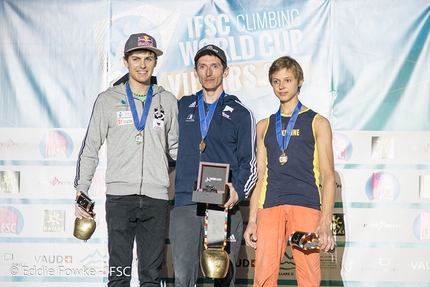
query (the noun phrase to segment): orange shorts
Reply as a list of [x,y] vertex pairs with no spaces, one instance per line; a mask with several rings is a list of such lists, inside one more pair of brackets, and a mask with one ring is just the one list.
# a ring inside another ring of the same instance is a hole
[[[257,247],[255,254],[254,286],[278,286],[277,282],[279,273],[280,263],[283,258],[288,239],[291,233],[295,231],[314,232],[318,225],[321,215],[321,211],[314,209],[300,206],[288,205],[279,206],[258,210],[257,221]],[[292,252],[296,269],[296,277],[299,287],[315,287],[320,286],[321,277],[320,264],[320,257],[319,250],[311,250],[305,251],[293,247]]]

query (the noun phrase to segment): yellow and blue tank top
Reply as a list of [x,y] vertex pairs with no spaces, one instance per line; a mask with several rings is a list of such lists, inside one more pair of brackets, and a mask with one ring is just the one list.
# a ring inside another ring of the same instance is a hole
[[[281,153],[276,136],[276,115],[274,114],[268,118],[268,125],[264,137],[264,142],[266,149],[266,168],[262,190],[259,200],[259,208],[267,208],[286,204],[303,206],[320,210],[321,203],[319,173],[318,150],[317,150],[314,127],[315,120],[318,114],[310,109],[308,109],[300,112],[293,128],[288,146],[284,153],[288,156],[288,162],[284,165],[279,164],[279,157]],[[282,128],[284,136],[286,127],[290,119],[291,115],[282,115]]]

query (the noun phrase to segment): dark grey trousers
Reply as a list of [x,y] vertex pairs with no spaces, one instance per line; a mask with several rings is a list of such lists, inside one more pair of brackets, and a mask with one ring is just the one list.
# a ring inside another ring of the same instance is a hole
[[[173,208],[170,213],[170,219],[169,234],[172,251],[175,282],[175,287],[194,287],[199,275],[200,265],[200,256],[203,251],[204,225],[204,204],[202,210],[195,205],[181,206]],[[215,280],[214,286],[227,286],[234,287],[234,283],[236,267],[236,263],[241,245],[243,234],[243,221],[241,213],[237,206],[229,211],[228,236],[229,240],[225,249],[229,254],[231,268],[225,280],[220,279]]]

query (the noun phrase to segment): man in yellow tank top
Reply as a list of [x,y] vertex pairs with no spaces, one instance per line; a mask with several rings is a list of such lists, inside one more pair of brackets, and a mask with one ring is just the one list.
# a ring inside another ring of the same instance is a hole
[[280,263],[283,257],[289,236],[293,231],[316,232],[319,237],[319,249],[307,250],[291,247],[296,267],[296,275],[298,286],[309,287],[320,286],[321,276],[319,250],[326,251],[334,248],[334,240],[331,229],[331,222],[335,193],[335,181],[332,145],[332,133],[329,121],[317,113],[302,105],[298,97],[304,80],[302,68],[295,59],[285,56],[274,61],[269,70],[269,80],[275,94],[281,103],[278,112],[260,121],[257,125],[257,158],[258,180],[250,202],[249,222],[244,235],[247,246],[255,248],[255,257],[254,286],[277,286]]

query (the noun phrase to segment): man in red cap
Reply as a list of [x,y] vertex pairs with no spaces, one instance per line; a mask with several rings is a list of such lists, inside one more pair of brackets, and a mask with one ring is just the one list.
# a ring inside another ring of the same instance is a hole
[[[75,184],[76,191],[88,193],[94,173],[98,164],[98,153],[105,141],[107,145],[106,190],[106,217],[108,236],[109,268],[108,274],[109,286],[130,286],[134,240],[137,246],[138,271],[140,286],[160,286],[161,267],[164,259],[165,241],[167,224],[169,175],[167,153],[175,160],[177,151],[178,135],[177,108],[177,98],[162,87],[151,83],[151,77],[157,62],[157,57],[164,53],[157,47],[155,39],[147,33],[132,34],[125,44],[123,61],[129,72],[128,81],[124,84],[111,87],[97,97],[86,134],[77,161]],[[92,216],[76,205],[75,214],[79,218]]]

